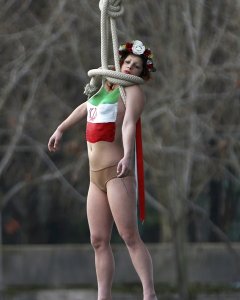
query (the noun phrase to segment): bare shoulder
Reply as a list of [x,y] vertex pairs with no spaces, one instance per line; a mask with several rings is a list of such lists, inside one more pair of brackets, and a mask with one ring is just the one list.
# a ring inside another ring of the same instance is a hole
[[141,114],[143,110],[144,106],[145,100],[144,94],[142,88],[138,85],[134,85],[125,88],[126,96],[126,109],[127,115],[131,115],[131,119],[133,115],[134,116],[133,120],[137,120]]
[[144,93],[140,85],[133,85],[131,86],[125,87],[126,97],[128,99],[130,98],[134,100],[135,98],[138,101],[143,101],[143,103],[145,98]]

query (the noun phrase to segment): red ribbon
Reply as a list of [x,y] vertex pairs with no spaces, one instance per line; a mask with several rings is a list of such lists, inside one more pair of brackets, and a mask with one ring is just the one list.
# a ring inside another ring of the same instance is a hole
[[138,191],[139,211],[139,215],[141,222],[144,222],[145,216],[145,200],[144,181],[144,173],[143,156],[142,137],[141,121],[140,117],[136,124],[136,154],[137,162],[136,160],[137,166],[137,173],[138,187]]

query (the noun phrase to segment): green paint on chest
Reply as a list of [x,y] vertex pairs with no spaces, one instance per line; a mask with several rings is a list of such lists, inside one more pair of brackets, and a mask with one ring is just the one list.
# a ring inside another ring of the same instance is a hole
[[100,90],[88,100],[92,105],[97,106],[101,104],[113,104],[117,103],[119,98],[120,94],[119,88],[117,88],[112,91],[107,91],[103,85]]

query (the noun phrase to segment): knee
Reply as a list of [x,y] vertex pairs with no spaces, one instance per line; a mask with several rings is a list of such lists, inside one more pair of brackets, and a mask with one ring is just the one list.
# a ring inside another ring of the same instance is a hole
[[96,250],[103,249],[109,246],[110,244],[110,238],[96,235],[91,235],[91,243],[92,247]]
[[125,242],[126,246],[130,247],[134,247],[136,245],[140,242],[140,238],[138,232],[132,231],[124,231],[119,233],[124,242]]

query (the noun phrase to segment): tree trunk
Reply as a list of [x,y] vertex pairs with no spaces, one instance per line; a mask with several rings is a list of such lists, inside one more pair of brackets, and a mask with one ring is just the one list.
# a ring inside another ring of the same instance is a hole
[[183,216],[173,224],[173,228],[174,246],[176,263],[177,283],[178,290],[181,300],[187,300],[189,299],[188,288],[188,274],[187,270],[188,268],[187,253],[186,232],[186,224],[185,217]]
[[0,299],[4,298],[3,297],[4,288],[3,275],[3,264],[2,264],[3,262],[2,253],[3,255],[2,250],[2,213],[0,210]]

